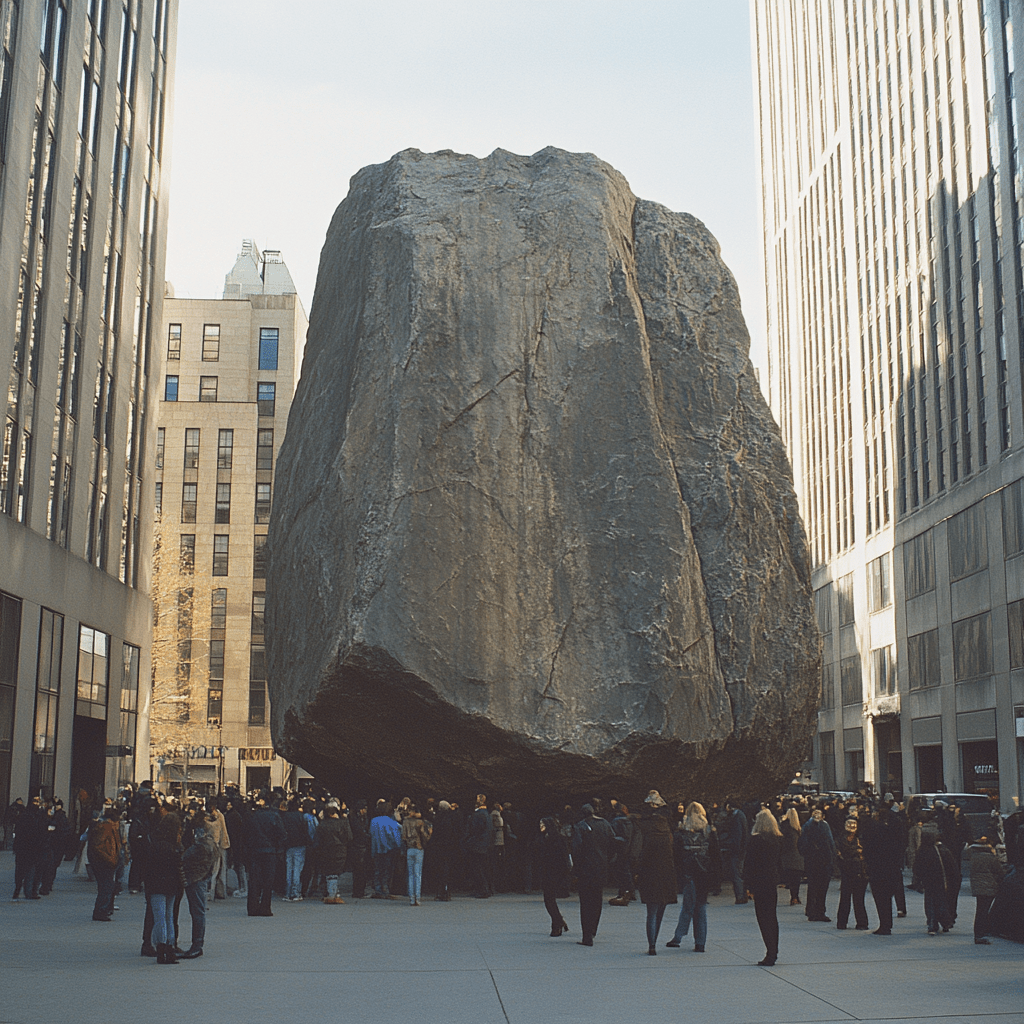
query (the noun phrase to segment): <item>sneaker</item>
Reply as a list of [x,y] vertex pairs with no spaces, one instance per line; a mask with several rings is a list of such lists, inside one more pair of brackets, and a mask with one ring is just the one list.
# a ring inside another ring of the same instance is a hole
[[899,918],[906,918],[907,916],[907,911],[903,910],[904,911],[898,911],[897,916]]
[[241,890],[235,890],[232,894],[233,898],[247,898],[247,891]]
[[680,941],[673,938],[664,945],[669,948],[679,948],[681,944]]
[[981,938],[977,938],[974,940],[975,944],[979,944],[988,945],[992,944],[988,938],[983,937]]

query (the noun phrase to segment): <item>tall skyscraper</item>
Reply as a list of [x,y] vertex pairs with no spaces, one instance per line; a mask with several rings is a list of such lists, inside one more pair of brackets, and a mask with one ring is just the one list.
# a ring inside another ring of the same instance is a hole
[[134,753],[149,745],[143,722],[149,675],[152,479],[148,449],[155,395],[151,340],[160,329],[166,229],[166,163],[178,0],[0,0],[0,358],[7,382],[0,454],[0,805],[31,792],[93,798],[149,769]]
[[163,349],[159,357],[164,394],[159,404],[154,465],[157,515],[154,572],[155,627],[153,644],[154,688],[151,721],[154,774],[168,789],[183,786],[187,771],[189,788],[205,793],[232,781],[247,789],[284,784],[292,768],[275,755],[270,736],[264,644],[265,546],[271,508],[275,464],[299,375],[308,322],[287,268],[279,252],[261,252],[248,240],[226,278],[223,299],[164,299]]
[[812,550],[818,615],[824,641],[822,697],[814,767],[823,788],[851,789],[866,779],[880,790],[985,792],[1011,808],[1024,783],[1024,414],[1021,401],[1024,364],[1024,182],[1016,64],[1024,65],[1024,5],[1018,0],[822,0],[752,0],[769,322],[769,399],[789,449]]

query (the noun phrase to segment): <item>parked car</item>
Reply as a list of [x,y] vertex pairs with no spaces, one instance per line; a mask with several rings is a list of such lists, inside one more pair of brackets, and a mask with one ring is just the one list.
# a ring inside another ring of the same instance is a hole
[[911,794],[906,805],[909,822],[913,823],[915,815],[924,810],[932,810],[936,801],[941,801],[951,806],[957,806],[970,825],[973,839],[988,833],[991,820],[991,812],[996,805],[985,794],[939,793]]

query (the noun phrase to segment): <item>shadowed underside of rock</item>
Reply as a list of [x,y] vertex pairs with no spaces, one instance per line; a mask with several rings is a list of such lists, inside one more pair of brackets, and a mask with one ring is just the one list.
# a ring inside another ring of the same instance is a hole
[[710,796],[780,786],[803,755],[817,708],[819,641],[811,610],[807,553],[784,449],[752,374],[738,294],[711,235],[696,219],[635,198],[621,175],[593,156],[548,149],[527,158],[498,150],[488,158],[407,151],[357,174],[330,227],[320,264],[303,370],[277,467],[267,595],[268,667],[275,746],[325,780],[353,779],[422,791],[465,792],[479,787],[524,799],[610,787],[623,794],[651,787]]

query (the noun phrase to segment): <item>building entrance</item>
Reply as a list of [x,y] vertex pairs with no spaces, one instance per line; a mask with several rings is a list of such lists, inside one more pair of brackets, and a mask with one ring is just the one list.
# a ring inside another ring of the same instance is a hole
[[71,775],[72,797],[76,799],[79,791],[85,791],[92,809],[102,805],[104,796],[106,740],[106,720],[76,715],[74,719]]
[[932,793],[945,791],[942,750],[941,745],[914,747],[917,770],[917,791],[921,793]]
[[998,804],[999,797],[998,746],[996,739],[961,744],[965,793],[986,794]]

